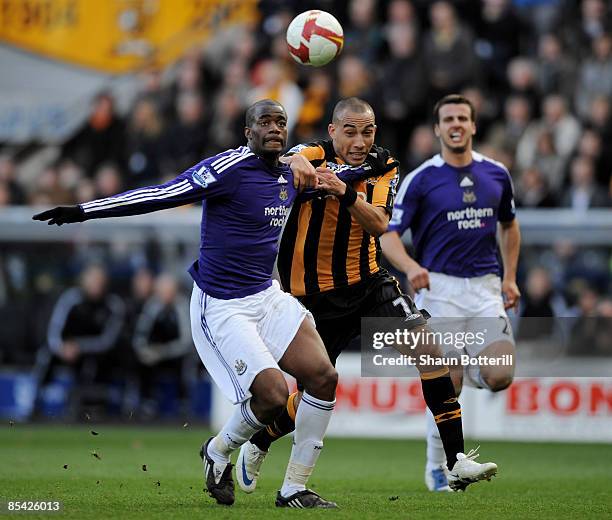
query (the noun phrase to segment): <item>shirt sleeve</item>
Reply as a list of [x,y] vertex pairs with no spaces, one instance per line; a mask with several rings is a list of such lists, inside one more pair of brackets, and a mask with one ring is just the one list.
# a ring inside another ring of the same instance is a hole
[[200,200],[227,196],[231,196],[237,188],[239,179],[237,175],[233,174],[231,168],[215,168],[215,163],[219,165],[219,155],[204,160],[187,170],[172,180],[160,185],[146,187],[128,191],[110,197],[79,204],[84,213],[86,219],[115,217],[142,214],[192,203]]
[[503,189],[498,214],[498,220],[501,222],[510,222],[515,219],[515,211],[514,190],[512,180],[508,172],[505,170],[504,175]]
[[320,145],[316,144],[298,144],[290,149],[285,155],[289,156],[297,154],[303,155],[305,157],[311,162],[318,162],[322,163],[325,158],[325,151]]
[[397,190],[397,185],[399,181],[399,172],[397,168],[395,168],[378,178],[374,187],[372,199],[372,205],[376,207],[383,207],[390,216],[392,214],[394,202]]
[[404,178],[399,187],[393,208],[392,215],[387,231],[395,231],[401,235],[409,228],[415,215],[419,208],[421,195],[420,190],[419,181],[416,172]]
[[[353,166],[346,164],[337,165],[333,171],[339,179],[347,184],[351,184],[356,181],[376,176],[371,166],[365,162],[361,165]],[[325,152],[321,145],[296,145],[287,152],[287,156],[298,154],[305,156],[316,168],[325,161]],[[313,188],[307,188],[300,193],[297,200],[302,201],[306,201],[315,198],[324,194],[324,190]]]

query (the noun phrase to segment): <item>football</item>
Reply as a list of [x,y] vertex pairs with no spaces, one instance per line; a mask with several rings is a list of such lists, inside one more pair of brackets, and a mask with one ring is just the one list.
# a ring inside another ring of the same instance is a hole
[[344,40],[342,27],[336,18],[327,12],[318,10],[310,10],[297,15],[288,26],[286,37],[290,55],[300,64],[318,67],[329,63],[341,52]]

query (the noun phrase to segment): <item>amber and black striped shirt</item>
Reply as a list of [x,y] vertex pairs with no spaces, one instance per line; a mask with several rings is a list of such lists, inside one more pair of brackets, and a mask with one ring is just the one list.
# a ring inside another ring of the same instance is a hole
[[[356,283],[379,271],[379,264],[381,251],[378,239],[367,233],[344,206],[333,196],[295,203],[288,218],[281,240],[277,265],[283,288],[295,296],[309,295],[340,288]],[[384,208],[391,214],[399,172],[395,168],[382,176],[374,177],[353,183],[353,188],[370,204]],[[335,153],[331,141],[320,141],[309,145],[296,147],[294,152],[304,155],[315,166],[326,166],[334,170],[334,165],[345,164]]]

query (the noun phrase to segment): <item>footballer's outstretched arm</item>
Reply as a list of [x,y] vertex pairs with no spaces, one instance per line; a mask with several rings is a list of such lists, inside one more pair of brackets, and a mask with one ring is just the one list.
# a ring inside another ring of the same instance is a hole
[[100,218],[118,217],[142,214],[192,203],[202,199],[234,191],[237,186],[236,176],[219,176],[206,161],[203,161],[172,180],[164,184],[139,188],[108,197],[72,206],[61,206],[43,212],[33,216],[33,220],[48,221],[49,225],[55,224],[59,225]]

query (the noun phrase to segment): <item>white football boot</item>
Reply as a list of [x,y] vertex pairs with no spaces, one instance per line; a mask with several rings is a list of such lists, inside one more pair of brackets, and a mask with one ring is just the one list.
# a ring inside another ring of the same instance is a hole
[[256,488],[260,469],[268,452],[260,450],[257,446],[248,441],[241,446],[236,465],[236,475],[238,484],[241,490],[247,493],[252,493]]
[[457,454],[457,461],[453,467],[449,472],[447,476],[449,487],[454,491],[464,491],[468,485],[482,480],[490,480],[497,472],[497,465],[491,462],[483,463],[478,463],[474,460],[480,455],[477,453],[479,446],[475,449],[471,450],[466,454],[460,453]]

